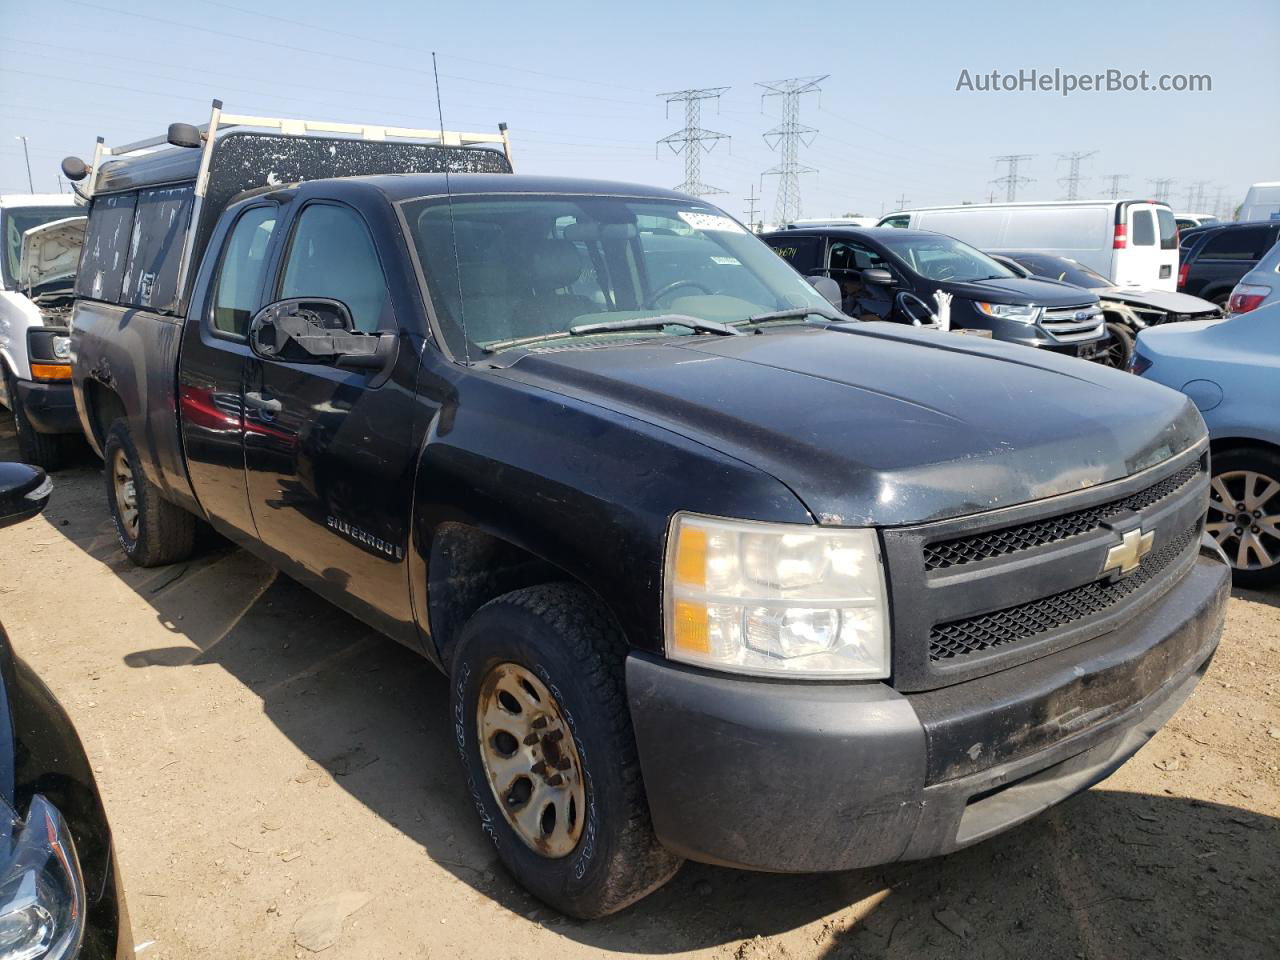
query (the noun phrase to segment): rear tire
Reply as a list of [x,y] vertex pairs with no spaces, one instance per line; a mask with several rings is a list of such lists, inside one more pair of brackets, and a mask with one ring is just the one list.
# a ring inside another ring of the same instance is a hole
[[1123,370],[1127,369],[1133,353],[1134,345],[1134,338],[1132,334],[1124,325],[1108,321],[1105,325],[1108,336],[1094,359],[1105,366]]
[[1206,530],[1222,547],[1232,567],[1234,583],[1242,587],[1260,588],[1280,585],[1280,452],[1259,448],[1238,448],[1215,454],[1211,458],[1212,479]]
[[547,584],[513,591],[486,604],[466,624],[452,659],[451,702],[456,742],[474,806],[504,865],[526,889],[554,908],[575,918],[592,919],[620,910],[664,884],[683,862],[659,843],[651,825],[622,677],[626,644],[605,610],[584,588],[568,584]]
[[27,416],[18,395],[14,377],[6,370],[4,374],[6,381],[6,387],[13,415],[20,457],[25,462],[39,466],[49,472],[59,469],[63,463],[63,451],[60,437],[41,433],[35,430]]
[[119,418],[109,427],[104,444],[105,478],[109,508],[122,549],[134,564],[141,567],[153,567],[185,560],[193,553],[196,529],[196,517],[163,499],[157,488],[148,481],[139,466],[140,460],[125,420]]

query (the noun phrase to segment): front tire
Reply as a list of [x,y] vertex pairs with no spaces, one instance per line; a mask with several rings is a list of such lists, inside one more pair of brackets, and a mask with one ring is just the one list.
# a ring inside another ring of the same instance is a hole
[[1240,448],[1213,455],[1210,500],[1206,530],[1221,546],[1232,566],[1233,580],[1239,586],[1258,588],[1280,584],[1280,452],[1256,448]]
[[148,481],[141,469],[139,456],[125,420],[115,420],[108,430],[104,445],[106,492],[110,511],[121,547],[132,562],[139,567],[154,567],[187,559],[193,553],[197,520],[193,515],[163,499],[158,489]]
[[1097,362],[1109,367],[1122,370],[1127,369],[1134,350],[1134,338],[1132,334],[1124,325],[1108,321],[1105,325],[1108,336],[1095,358]]
[[18,395],[14,378],[7,370],[3,372],[6,379],[6,387],[14,419],[16,436],[21,460],[39,466],[49,472],[59,469],[63,464],[63,451],[60,437],[37,432],[26,414]]
[[682,861],[659,844],[651,825],[624,688],[625,642],[602,606],[583,588],[568,584],[547,584],[514,591],[485,604],[466,624],[451,662],[451,705],[456,741],[473,804],[504,865],[525,888],[558,911],[584,920],[619,911],[663,884],[677,871]]

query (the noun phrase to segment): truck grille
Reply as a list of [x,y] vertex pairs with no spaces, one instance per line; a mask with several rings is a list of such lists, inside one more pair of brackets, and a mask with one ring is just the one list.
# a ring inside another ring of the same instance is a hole
[[1073,624],[1106,611],[1141,588],[1183,553],[1199,533],[1198,523],[1160,549],[1149,554],[1134,573],[1116,581],[1100,580],[1044,598],[971,618],[938,625],[931,630],[929,656],[935,661],[964,656],[1003,644],[1023,640],[1045,632]]
[[1176,473],[1138,492],[1101,505],[986,533],[927,545],[924,550],[925,569],[931,571],[984,560],[1056,542],[1097,529],[1107,520],[1126,511],[1140,511],[1174,494],[1196,479],[1202,470],[1201,462],[1197,461],[1187,465]]
[[[901,691],[928,691],[993,673],[1092,639],[1117,628],[1164,594],[1190,567],[1196,553],[1208,503],[1208,459],[1205,442],[1159,465],[1124,479],[1041,500],[968,516],[881,531],[890,588],[894,635],[892,683]],[[1151,535],[1152,549],[1128,576],[1113,577],[1108,567],[1114,547],[1133,542],[1134,531]]]

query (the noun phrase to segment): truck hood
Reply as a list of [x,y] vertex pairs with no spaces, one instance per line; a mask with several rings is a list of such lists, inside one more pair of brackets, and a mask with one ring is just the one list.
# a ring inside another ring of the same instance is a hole
[[88,216],[80,215],[42,224],[23,233],[19,270],[16,278],[19,288],[25,291],[36,291],[42,286],[53,283],[65,283],[75,277]]
[[757,336],[666,338],[628,345],[531,352],[498,360],[498,374],[651,422],[764,470],[787,485],[820,523],[831,525],[898,525],[959,516],[1053,496],[1130,475],[1197,444],[1206,434],[1202,419],[1186,396],[1118,371],[1021,346],[882,323],[865,323],[832,330],[813,325],[772,328]]

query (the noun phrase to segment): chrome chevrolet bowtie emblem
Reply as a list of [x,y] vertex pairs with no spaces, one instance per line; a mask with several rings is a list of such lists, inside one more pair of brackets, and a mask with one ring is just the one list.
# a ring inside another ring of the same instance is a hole
[[1154,532],[1144,532],[1140,527],[1125,532],[1122,536],[1121,542],[1108,550],[1102,571],[1102,575],[1113,574],[1120,576],[1126,576],[1139,568],[1142,559],[1153,549]]

